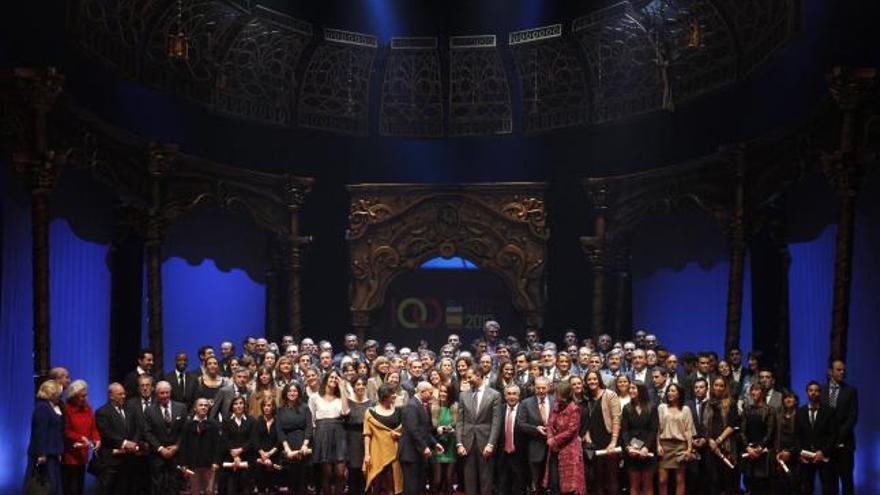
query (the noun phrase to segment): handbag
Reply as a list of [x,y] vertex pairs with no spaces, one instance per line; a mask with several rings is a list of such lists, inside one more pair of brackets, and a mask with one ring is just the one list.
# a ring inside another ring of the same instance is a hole
[[89,460],[87,464],[86,471],[91,475],[97,477],[100,475],[101,469],[101,460],[99,456],[97,451],[93,451]]
[[48,474],[44,466],[35,466],[32,471],[30,476],[26,484],[24,494],[27,495],[48,495],[51,493],[52,489]]

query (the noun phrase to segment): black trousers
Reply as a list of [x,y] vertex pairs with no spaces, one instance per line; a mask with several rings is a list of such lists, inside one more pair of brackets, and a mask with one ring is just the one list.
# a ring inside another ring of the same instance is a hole
[[543,493],[543,489],[544,475],[546,467],[546,460],[542,460],[541,462],[528,462],[530,488],[535,489],[537,493]]
[[62,490],[64,495],[82,495],[84,490],[85,465],[61,465],[61,472]]
[[126,460],[121,460],[123,461],[110,464],[102,464],[100,472],[98,476],[96,487],[96,494],[101,495],[107,495],[126,494],[131,493],[130,486],[131,482],[130,475],[130,466]]
[[839,448],[833,453],[832,461],[836,474],[835,486],[839,480],[842,495],[854,495],[854,448],[850,446]]
[[403,479],[404,495],[421,495],[425,489],[425,462],[400,462]]
[[464,460],[464,479],[465,493],[468,495],[493,494],[494,472],[494,455],[487,459],[482,455],[482,450],[475,446],[469,450],[467,455]]
[[525,487],[526,463],[521,454],[516,452],[509,454],[502,451],[498,456],[497,460],[498,478],[498,493],[520,495],[524,493]]
[[818,474],[823,495],[837,495],[837,480],[835,474],[835,467],[830,463],[811,463],[807,464],[801,464],[800,469],[802,493],[812,495],[814,492],[816,475]]

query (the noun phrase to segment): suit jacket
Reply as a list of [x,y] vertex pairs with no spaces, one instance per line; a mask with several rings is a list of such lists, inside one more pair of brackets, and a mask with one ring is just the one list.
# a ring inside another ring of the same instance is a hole
[[709,406],[709,400],[707,397],[703,403],[700,415],[698,419],[696,401],[695,399],[690,399],[685,401],[685,405],[689,408],[692,414],[694,427],[695,427],[695,438],[700,437],[707,438],[707,433],[705,423],[703,420],[706,414],[706,410]]
[[171,400],[185,404],[188,409],[194,399],[198,378],[195,374],[188,371],[185,372],[185,381],[183,389],[179,386],[176,369],[165,374],[163,379],[171,385]]
[[156,403],[155,397],[150,398],[150,404],[147,408],[143,408],[142,403],[142,399],[139,395],[126,400],[124,409],[127,416],[132,416],[135,420],[136,436],[138,440],[145,440],[143,433],[144,429],[145,411],[147,409]]
[[63,419],[61,415],[57,414],[49,401],[45,400],[38,400],[33,410],[28,451],[28,455],[32,457],[47,456],[60,456],[64,450]]
[[224,462],[231,462],[232,459],[228,452],[234,448],[242,448],[241,460],[248,460],[252,458],[255,451],[253,447],[252,440],[254,429],[257,423],[255,419],[245,414],[242,418],[242,422],[240,426],[236,424],[232,417],[225,419],[222,426],[222,435],[221,446],[222,458]]
[[[845,383],[840,385],[835,410],[835,417],[838,424],[838,433],[836,441],[848,448],[855,449],[855,438],[854,431],[858,418],[858,397],[856,388]],[[829,398],[830,384],[823,388],[820,400],[822,404],[826,405],[830,404]]]
[[399,440],[399,446],[398,457],[401,462],[422,462],[424,448],[435,446],[438,442],[433,433],[431,418],[418,398],[414,397],[409,399],[402,412],[402,434]]
[[496,441],[501,431],[502,419],[499,413],[499,405],[502,401],[500,393],[489,387],[484,382],[482,399],[477,410],[474,394],[470,391],[463,393],[459,399],[459,414],[456,426],[456,441],[470,451],[475,448],[481,451],[490,443],[498,450]]
[[811,426],[809,416],[809,405],[804,405],[798,409],[795,418],[795,433],[798,449],[794,454],[799,456],[800,450],[806,450],[814,452],[820,449],[827,457],[835,444],[838,422],[835,416],[835,410],[825,405],[820,405],[816,413],[815,421]]
[[[219,421],[219,415],[222,414],[223,422],[231,416],[231,410],[232,400],[236,397],[235,384],[230,383],[221,387],[214,399],[214,403],[210,410],[208,417],[212,420]],[[249,404],[250,392],[243,394],[245,400],[246,410]]]
[[[513,418],[513,432],[514,454],[524,460],[529,449],[529,438],[525,433],[523,429],[516,427],[524,413],[523,403],[521,401],[516,408],[516,412]],[[501,429],[495,450],[497,455],[501,455],[505,454],[506,426],[507,415],[509,406],[505,401],[501,401],[498,407],[498,414],[501,420]]]
[[[541,417],[537,397],[532,396],[520,403],[520,410],[517,415],[517,429],[521,431],[526,436],[528,443],[528,461],[532,463],[544,462],[546,458],[547,452],[546,437],[540,434],[537,429],[538,426],[546,426]],[[553,407],[555,401],[553,396],[548,395],[549,403],[547,411],[548,417]]]
[[171,401],[171,422],[167,424],[164,418],[164,414],[157,401],[147,407],[143,414],[143,423],[142,425],[143,439],[150,444],[151,451],[157,452],[160,447],[165,447],[178,444],[180,439],[182,428],[186,421],[186,406],[179,402]]
[[124,417],[118,413],[112,404],[107,403],[96,411],[96,424],[102,441],[99,453],[102,465],[120,465],[129,455],[112,455],[112,450],[121,448],[124,440],[138,441],[138,429],[136,423],[136,418],[127,412]]

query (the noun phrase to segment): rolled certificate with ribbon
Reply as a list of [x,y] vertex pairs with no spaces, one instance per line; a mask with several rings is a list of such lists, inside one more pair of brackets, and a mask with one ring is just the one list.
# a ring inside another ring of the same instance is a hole
[[777,458],[777,462],[784,473],[789,474],[790,474],[790,470],[789,468],[783,460],[779,458]]
[[733,464],[720,450],[715,450],[714,452],[717,457],[730,469],[734,469],[735,466]]
[[[222,465],[223,468],[235,468],[236,464],[235,462],[224,462]],[[238,462],[238,468],[241,469],[247,469],[248,467],[248,461]]]
[[612,449],[608,449],[596,450],[595,452],[595,456],[600,457],[606,456],[612,454],[619,454],[623,451],[621,447],[616,447]]

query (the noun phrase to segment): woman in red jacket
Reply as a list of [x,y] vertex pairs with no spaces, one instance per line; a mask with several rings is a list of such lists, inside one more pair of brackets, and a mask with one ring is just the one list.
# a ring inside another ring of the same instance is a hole
[[62,459],[62,478],[63,494],[68,495],[79,495],[83,494],[85,467],[89,459],[89,448],[96,449],[100,444],[100,436],[95,424],[95,417],[91,408],[87,401],[87,383],[82,380],[75,380],[68,388],[68,396],[65,412],[64,435],[64,449]]
[[549,452],[543,485],[555,493],[582,495],[586,493],[581,440],[578,434],[580,425],[580,408],[572,399],[572,390],[568,382],[560,381],[556,386],[556,401],[551,412],[547,428],[547,443]]

